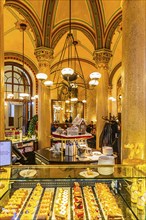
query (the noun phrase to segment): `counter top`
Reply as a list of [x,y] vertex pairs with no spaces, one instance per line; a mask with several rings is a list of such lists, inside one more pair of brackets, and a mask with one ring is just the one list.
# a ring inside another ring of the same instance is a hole
[[43,163],[48,164],[52,164],[53,162],[53,164],[57,163],[58,165],[58,163],[62,164],[69,163],[91,163],[98,162],[98,160],[99,156],[89,156],[86,158],[82,158],[75,156],[67,156],[63,155],[63,157],[60,152],[54,152],[50,151],[50,148],[46,148],[44,149],[40,149],[36,151],[35,152],[36,157],[40,159]]

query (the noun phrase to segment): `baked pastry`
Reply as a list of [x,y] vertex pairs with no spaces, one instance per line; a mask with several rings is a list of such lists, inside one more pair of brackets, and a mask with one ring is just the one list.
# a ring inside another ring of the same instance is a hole
[[58,187],[57,192],[54,204],[54,213],[56,220],[64,220],[68,219],[69,209],[69,205],[68,207],[69,201],[69,192],[68,188],[59,188]]
[[79,184],[80,183],[75,182],[74,184],[73,191],[73,211],[74,219],[77,220],[83,220],[85,216],[84,211],[84,207],[82,193],[81,188]]
[[40,207],[38,212],[37,217],[36,219],[39,220],[46,220],[48,219],[50,215],[50,211],[52,203],[53,197],[53,192],[54,191],[50,190],[47,189],[44,193],[42,199],[40,203]]
[[83,187],[84,196],[85,200],[88,213],[89,219],[94,219],[92,220],[96,219],[95,220],[101,219],[101,216],[99,208],[94,196],[93,192],[92,187],[88,186],[84,186],[86,187]]
[[122,219],[123,219],[122,215],[122,211],[118,206],[118,205],[114,196],[111,192],[107,184],[103,183],[95,183],[95,188],[98,199],[100,203],[105,216],[107,217],[105,218],[117,216]]

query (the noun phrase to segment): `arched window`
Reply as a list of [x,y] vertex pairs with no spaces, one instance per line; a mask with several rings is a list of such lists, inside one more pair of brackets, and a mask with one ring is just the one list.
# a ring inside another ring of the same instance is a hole
[[[32,116],[32,104],[33,104],[31,100],[32,94],[32,81],[28,73],[22,66],[22,65],[16,63],[6,62],[4,68],[4,73],[5,93],[5,105],[6,103],[5,112],[5,125],[7,129],[11,126],[12,126],[16,128],[25,128],[25,131],[27,131],[27,125]],[[20,94],[23,94],[21,93],[25,93],[29,95],[26,97],[21,97]]]
[[4,78],[5,84],[5,100],[9,99],[11,96],[9,95],[13,94],[13,100],[18,101],[16,100],[21,101],[20,93],[25,93],[29,94],[29,98],[31,98],[32,94],[32,82],[30,77],[26,70],[24,70],[22,66],[18,64],[12,63],[6,63],[5,66],[5,70]]

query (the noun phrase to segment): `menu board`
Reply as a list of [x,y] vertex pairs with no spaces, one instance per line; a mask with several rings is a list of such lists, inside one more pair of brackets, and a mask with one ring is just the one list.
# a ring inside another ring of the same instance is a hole
[[12,159],[11,155],[12,157],[11,152],[12,142],[10,141],[0,141],[0,166],[12,165],[11,164]]

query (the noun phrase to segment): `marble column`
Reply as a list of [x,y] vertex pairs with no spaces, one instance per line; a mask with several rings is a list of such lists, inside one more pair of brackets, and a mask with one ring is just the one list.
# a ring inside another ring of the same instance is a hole
[[108,89],[109,81],[108,64],[111,57],[111,51],[107,49],[101,49],[99,50],[95,50],[93,56],[96,65],[97,71],[101,73],[101,77],[99,80],[99,85],[97,86],[96,93],[96,121],[97,119],[96,126],[96,147],[98,150],[99,146],[99,138],[104,126],[105,122],[102,118],[102,116],[108,116]]
[[[50,147],[50,143],[51,127],[51,101],[50,92],[49,88],[44,85],[43,82],[39,81],[39,85],[38,94],[39,98],[38,99],[38,138],[39,148],[43,148]],[[41,72],[46,73],[49,77],[50,71],[50,63],[53,57],[53,49],[44,47],[43,47],[36,48],[35,53],[39,66],[39,72]]]
[[[122,150],[122,159],[129,158],[137,158],[146,159],[146,0],[133,1],[125,0],[123,2],[123,19],[122,23],[123,27],[123,31],[122,66],[122,144],[121,142]],[[141,157],[138,153],[138,151],[135,152],[135,147],[140,151]],[[139,144],[138,149],[135,145]]]
[[4,2],[6,1],[2,0],[0,2],[0,140],[4,140],[5,138],[5,120],[4,113],[5,115],[4,106],[4,10],[3,6],[4,8]]

